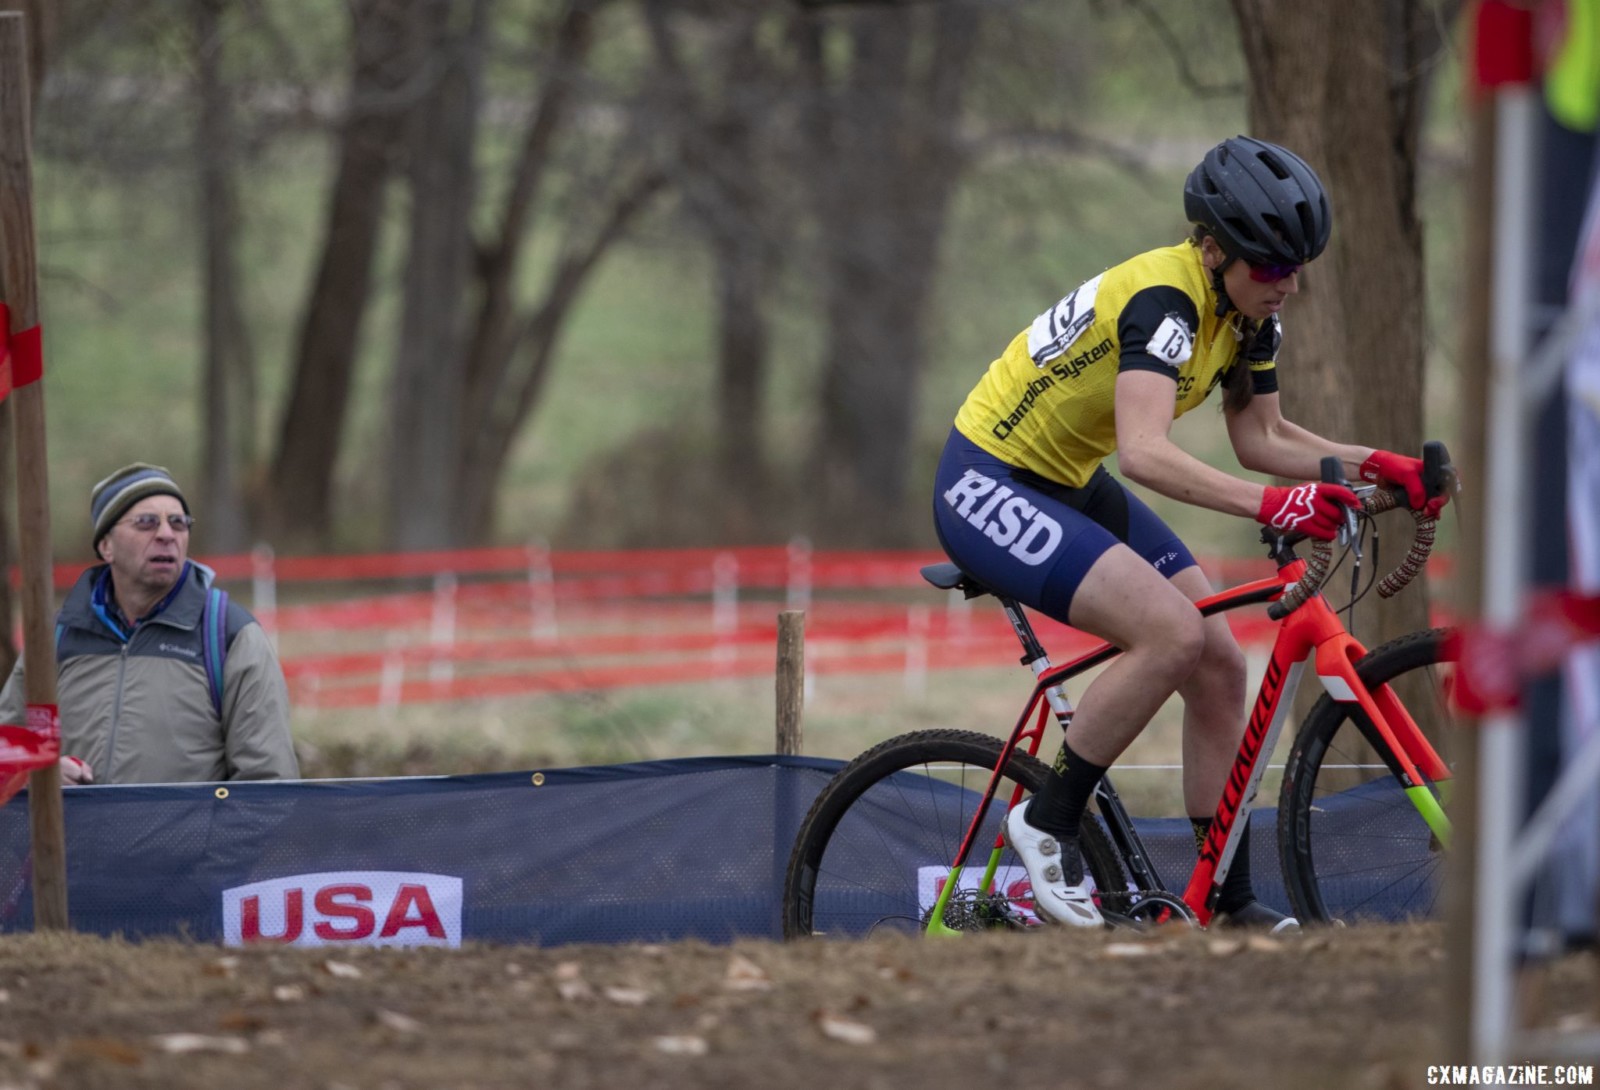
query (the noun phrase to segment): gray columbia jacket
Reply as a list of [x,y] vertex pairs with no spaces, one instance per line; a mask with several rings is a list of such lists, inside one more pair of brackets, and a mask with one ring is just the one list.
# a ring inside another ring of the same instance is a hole
[[[138,624],[126,640],[106,621],[103,602],[97,607],[96,587],[107,567],[98,564],[82,574],[61,608],[57,628],[58,692],[63,754],[78,757],[91,765],[95,783],[161,783],[300,777],[288,724],[288,696],[284,677],[269,639],[247,609],[228,601],[221,717],[217,714],[204,667],[201,618],[213,572],[190,561],[181,586],[160,611]],[[0,693],[0,722],[19,723],[26,721],[22,660]]]

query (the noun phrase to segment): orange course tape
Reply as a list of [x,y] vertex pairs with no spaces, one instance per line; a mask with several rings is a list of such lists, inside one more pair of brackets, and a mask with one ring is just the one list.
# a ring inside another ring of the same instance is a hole
[[5,304],[0,303],[0,401],[14,390],[39,380],[42,376],[42,328],[37,324],[27,329],[15,332],[10,332],[10,310]]
[[1454,638],[1459,661],[1453,692],[1455,705],[1464,712],[1476,714],[1519,707],[1525,682],[1556,672],[1574,646],[1600,638],[1600,596],[1549,591],[1531,598],[1522,623],[1511,631],[1481,626],[1461,630]]
[[30,704],[27,708],[27,725],[0,725],[0,806],[4,804],[25,785],[31,771],[56,763],[60,754],[60,734],[58,705]]

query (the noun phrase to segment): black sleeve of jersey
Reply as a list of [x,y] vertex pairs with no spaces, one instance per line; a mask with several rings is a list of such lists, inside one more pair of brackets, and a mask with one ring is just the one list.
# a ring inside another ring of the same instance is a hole
[[1176,379],[1180,365],[1192,354],[1195,331],[1198,327],[1198,313],[1195,303],[1185,292],[1171,285],[1156,285],[1141,290],[1132,296],[1124,306],[1118,318],[1118,337],[1120,345],[1119,371],[1148,370]]

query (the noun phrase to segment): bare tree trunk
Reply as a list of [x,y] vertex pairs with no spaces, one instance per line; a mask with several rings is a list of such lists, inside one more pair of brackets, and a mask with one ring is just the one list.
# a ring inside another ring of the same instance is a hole
[[[764,184],[762,135],[777,106],[773,85],[779,78],[777,61],[763,51],[759,37],[772,12],[756,7],[718,13],[719,37],[704,56],[686,62],[661,5],[648,7],[657,56],[664,70],[670,114],[665,124],[678,128],[674,180],[695,227],[705,238],[714,263],[717,334],[717,354],[714,468],[718,509],[704,513],[707,529],[723,541],[754,541],[763,534],[763,509],[770,506],[771,485],[763,451],[761,419],[770,351],[769,307],[780,254],[794,233],[772,188]],[[713,85],[702,94],[696,87],[709,71]]]
[[[945,4],[931,12],[858,12],[852,14],[850,65],[839,90],[830,92],[821,39],[813,36],[809,55],[821,115],[813,128],[816,160],[834,165],[815,172],[826,276],[829,337],[821,398],[821,428],[813,458],[817,467],[818,497],[832,513],[829,520],[862,543],[891,544],[905,540],[908,522],[907,491],[916,403],[926,355],[924,324],[948,206],[964,158],[952,142],[960,111],[962,86],[978,29],[977,9]],[[922,23],[929,42],[915,32]]]
[[[1252,134],[1286,145],[1306,158],[1321,174],[1331,196],[1335,225],[1327,253],[1302,274],[1302,296],[1291,305],[1280,363],[1285,415],[1334,440],[1364,443],[1413,455],[1420,453],[1424,422],[1425,307],[1421,224],[1417,211],[1417,152],[1429,69],[1440,45],[1433,9],[1417,0],[1305,0],[1291,5],[1264,0],[1233,0],[1249,69]],[[1367,629],[1358,635],[1369,645],[1427,624],[1426,592],[1414,590],[1380,606],[1372,596]],[[1398,559],[1398,540],[1385,554]]]
[[407,17],[408,0],[359,0],[351,5],[351,81],[318,267],[304,309],[290,394],[269,476],[262,525],[273,540],[300,547],[327,546],[332,532],[335,468],[344,434],[363,323],[368,308],[386,191],[399,151],[408,79],[413,78],[421,60]]
[[196,0],[194,12],[199,89],[199,116],[196,140],[201,196],[204,281],[202,287],[204,339],[201,490],[204,516],[199,533],[208,549],[226,552],[238,551],[248,544],[238,477],[239,452],[252,450],[254,398],[252,394],[254,363],[239,301],[236,256],[239,217],[235,182],[236,156],[230,92],[222,74],[222,18],[225,0]]
[[664,186],[663,175],[647,169],[635,176],[606,209],[603,221],[587,236],[567,239],[542,300],[520,319],[500,350],[504,355],[493,365],[502,377],[489,416],[477,422],[464,438],[456,491],[460,541],[484,540],[492,530],[495,492],[519,433],[543,394],[561,330],[586,283],[607,251],[621,238],[635,217],[644,210]]
[[762,498],[769,485],[762,439],[761,417],[768,370],[770,342],[768,308],[774,272],[769,252],[757,239],[730,240],[712,249],[716,264],[718,347],[716,402],[717,445],[715,466],[725,505],[717,519],[724,540],[748,541],[757,533]]
[[591,0],[571,0],[563,9],[555,29],[549,57],[524,133],[496,234],[483,249],[478,262],[481,299],[471,337],[466,366],[467,386],[463,408],[464,426],[468,434],[492,417],[515,352],[508,349],[515,336],[519,318],[515,294],[516,280],[541,197],[553,169],[555,144],[573,107],[577,84],[593,42],[593,26],[596,3]]
[[459,540],[456,468],[462,447],[462,396],[466,352],[462,323],[472,242],[470,218],[475,187],[474,150],[487,0],[476,0],[463,11],[448,0],[420,0],[414,7],[424,29],[431,80],[409,122],[407,167],[411,199],[410,246],[405,268],[400,343],[395,364],[388,468],[390,542],[400,549],[444,547]]
[[[663,176],[646,161],[646,134],[635,125],[615,141],[605,169],[573,183],[562,218],[562,236],[541,297],[529,307],[519,307],[516,296],[526,250],[540,216],[540,197],[557,170],[556,145],[569,131],[593,42],[594,17],[604,0],[566,0],[553,27],[546,65],[523,136],[492,242],[480,250],[476,269],[481,301],[467,340],[460,442],[453,465],[454,532],[457,542],[479,541],[491,535],[497,488],[517,438],[544,393],[559,336],[574,305],[600,260],[663,187]],[[593,140],[587,132],[576,139]]]

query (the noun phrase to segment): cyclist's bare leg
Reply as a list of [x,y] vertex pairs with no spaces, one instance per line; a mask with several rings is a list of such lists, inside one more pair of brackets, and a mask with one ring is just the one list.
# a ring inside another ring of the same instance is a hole
[[[1184,702],[1183,735],[1183,788],[1187,811],[1191,817],[1209,817],[1213,813],[1234,760],[1244,728],[1247,675],[1245,658],[1223,615],[1202,619],[1206,642],[1198,666],[1177,689]],[[1190,567],[1173,575],[1169,582],[1194,601],[1214,593],[1209,581],[1198,567]]]
[[1156,710],[1192,672],[1205,646],[1202,619],[1192,603],[1134,551],[1120,543],[1101,555],[1081,581],[1070,605],[1069,623],[1121,647],[1125,653],[1113,660],[1081,695],[1058,763],[1026,809],[1011,810],[1006,819],[1006,838],[1027,869],[1034,892],[1036,912],[1054,922],[1079,926],[1100,926],[1104,920],[1094,902],[1075,847],[1084,810],[1103,772],[1145,726]]
[[1151,719],[1164,701],[1186,682],[1203,656],[1207,641],[1204,621],[1188,597],[1132,550],[1119,544],[1102,555],[1088,571],[1072,598],[1070,624],[1125,649],[1082,693],[1066,738],[1074,751],[1097,765],[1111,765]]
[[[1184,701],[1183,778],[1186,809],[1195,825],[1197,840],[1206,833],[1238,749],[1245,723],[1246,667],[1244,656],[1223,617],[1219,615],[1202,620],[1207,639],[1199,664],[1177,691]],[[1288,925],[1281,914],[1257,901],[1251,875],[1249,842],[1247,825],[1216,905],[1221,916],[1235,924],[1277,930]],[[1195,601],[1213,592],[1201,570],[1193,566],[1173,575],[1170,582]]]

